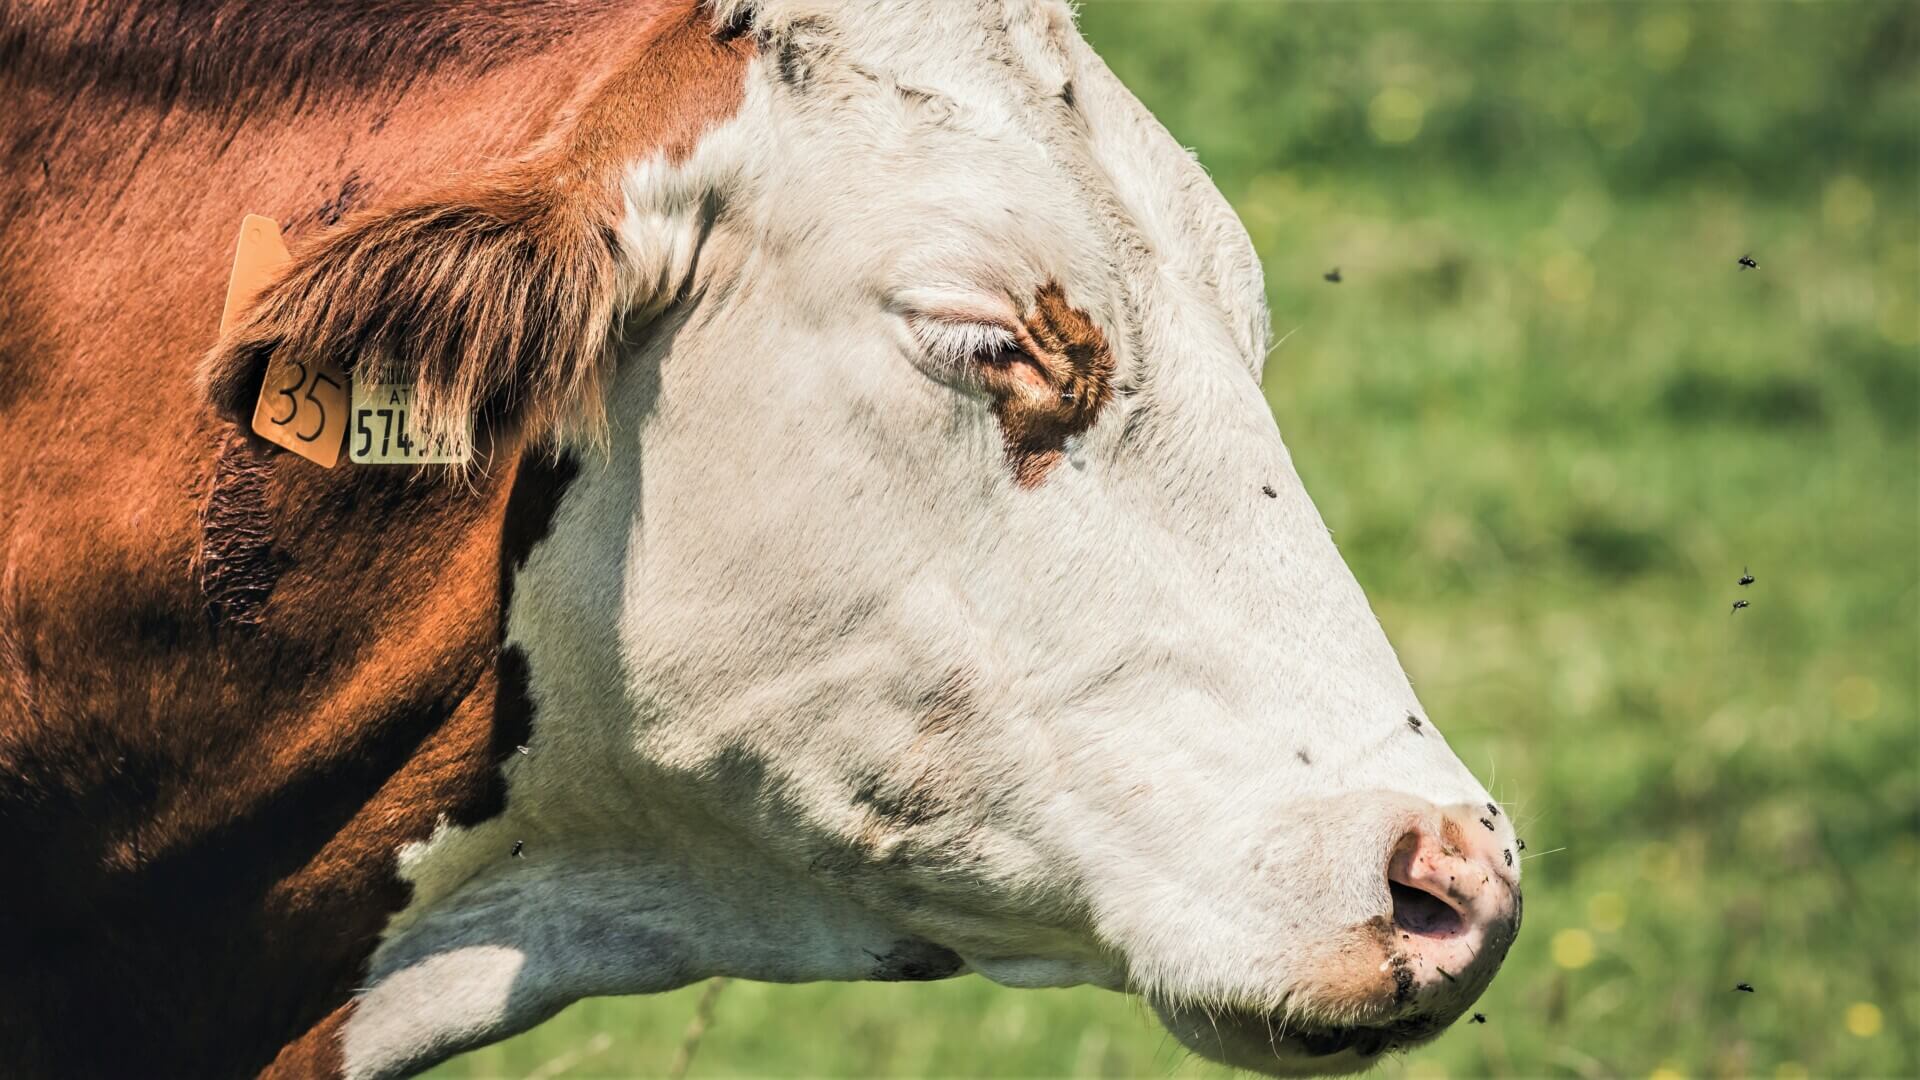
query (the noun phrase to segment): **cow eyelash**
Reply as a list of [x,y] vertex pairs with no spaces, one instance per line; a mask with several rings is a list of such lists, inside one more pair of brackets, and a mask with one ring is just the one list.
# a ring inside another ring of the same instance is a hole
[[955,369],[1022,351],[1018,339],[1012,329],[993,323],[925,317],[917,317],[910,320],[914,337],[929,359],[939,366]]

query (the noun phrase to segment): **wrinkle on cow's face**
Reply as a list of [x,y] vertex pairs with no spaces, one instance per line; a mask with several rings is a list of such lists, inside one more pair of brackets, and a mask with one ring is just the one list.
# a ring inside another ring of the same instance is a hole
[[667,917],[682,972],[786,979],[883,977],[900,941],[919,942],[1011,986],[1088,982],[1141,989],[1172,1015],[1206,1006],[1312,1026],[1358,1025],[1409,1040],[1437,1013],[1397,985],[1385,865],[1408,821],[1430,807],[1488,801],[1425,715],[1283,447],[1257,383],[1267,338],[1259,268],[1245,233],[1207,179],[1078,39],[1061,4],[882,0],[835,10],[767,0],[752,7],[759,42],[740,112],[679,163],[639,162],[629,176],[624,240],[635,250],[686,244],[660,193],[711,188],[683,302],[622,354],[610,396],[608,448],[584,466],[517,582],[507,638],[530,656],[535,754],[509,763],[513,792],[504,819],[408,854],[417,895],[457,901],[462,863],[524,834],[531,850],[579,850],[637,860],[629,900],[679,914],[698,896],[701,918]]

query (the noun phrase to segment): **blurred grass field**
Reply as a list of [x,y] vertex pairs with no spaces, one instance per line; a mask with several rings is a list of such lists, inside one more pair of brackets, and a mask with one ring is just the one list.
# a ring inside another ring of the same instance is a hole
[[[1526,927],[1473,1025],[1381,1068],[1383,1076],[1920,1076],[1920,128],[1920,6],[1909,3],[1303,3],[1091,1],[1081,23],[1116,71],[1209,168],[1250,229],[1265,262],[1277,338],[1265,389],[1301,472],[1435,718],[1462,757],[1513,809],[1528,843]],[[1010,991],[970,978],[939,985],[729,986],[691,1069],[692,1076],[1220,1076],[1161,1033],[1137,1002],[1101,991]],[[667,1070],[701,989],[650,998],[583,1002],[528,1035],[447,1063],[435,1077],[644,1076]]]

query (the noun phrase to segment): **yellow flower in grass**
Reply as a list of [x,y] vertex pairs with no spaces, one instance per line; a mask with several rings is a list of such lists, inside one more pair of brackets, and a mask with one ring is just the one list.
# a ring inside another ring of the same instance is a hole
[[1663,1063],[1652,1070],[1649,1074],[1648,1080],[1686,1080],[1686,1073],[1671,1065]]
[[1583,968],[1592,962],[1595,952],[1593,939],[1585,929],[1565,929],[1556,933],[1551,940],[1551,954],[1556,965],[1564,969],[1573,970]]
[[1400,144],[1409,142],[1419,134],[1423,126],[1426,106],[1422,98],[1408,88],[1397,86],[1388,86],[1375,96],[1368,108],[1368,124],[1377,141],[1388,144]]
[[1877,1035],[1882,1030],[1883,1018],[1881,1010],[1874,1004],[1867,1002],[1856,1002],[1848,1006],[1845,1015],[1845,1024],[1848,1031],[1856,1037],[1867,1038]]
[[1622,927],[1626,919],[1627,907],[1626,902],[1620,894],[1608,890],[1594,894],[1588,901],[1588,923],[1595,930],[1605,932],[1616,931]]

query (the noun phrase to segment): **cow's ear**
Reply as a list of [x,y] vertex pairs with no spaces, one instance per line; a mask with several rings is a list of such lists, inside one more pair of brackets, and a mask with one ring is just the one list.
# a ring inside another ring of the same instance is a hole
[[610,374],[617,323],[625,314],[615,199],[586,197],[540,184],[490,183],[443,197],[357,216],[297,253],[285,273],[262,293],[250,313],[215,345],[203,362],[202,381],[211,403],[226,416],[244,422],[252,413],[269,361],[331,361],[360,380],[411,384],[422,426],[439,432],[506,426],[533,437],[556,432],[597,432],[603,422],[603,384]]

